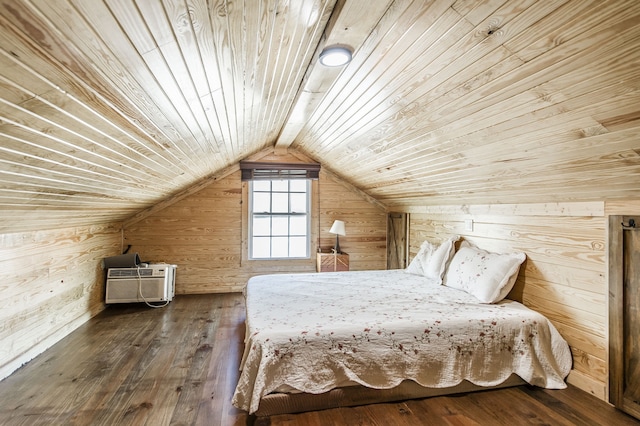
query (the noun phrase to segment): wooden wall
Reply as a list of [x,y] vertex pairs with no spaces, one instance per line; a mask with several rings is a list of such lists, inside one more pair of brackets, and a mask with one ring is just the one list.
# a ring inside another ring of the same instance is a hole
[[[414,207],[410,209],[410,260],[415,255],[421,242],[426,239],[438,241],[449,235],[458,234],[480,247],[494,252],[521,251],[527,253],[527,259],[521,269],[517,283],[509,296],[540,312],[549,318],[571,346],[575,365],[567,381],[603,399],[607,399],[608,366],[607,361],[608,345],[606,241],[605,202],[582,203],[521,204],[513,205],[475,205]],[[473,231],[466,230],[465,220],[473,220]]]
[[116,225],[96,225],[92,226],[8,234],[0,234],[0,371],[0,380],[61,339],[104,308],[104,272],[101,268],[103,258],[121,253],[121,228]]
[[[247,186],[240,181],[240,172],[236,171],[186,197],[131,224],[124,227],[124,245],[131,245],[131,251],[139,252],[142,261],[177,263],[176,294],[242,291],[248,278],[260,274],[283,272],[315,272],[315,253],[310,259],[285,261],[250,261],[243,258],[243,192]],[[377,269],[386,269],[386,214],[383,208],[324,169],[314,184],[315,203],[313,207],[312,247],[316,247],[318,229],[320,233],[320,246],[325,247],[333,246],[335,237],[327,232],[335,219],[345,220],[347,235],[340,239],[341,249],[350,254],[350,270]]]

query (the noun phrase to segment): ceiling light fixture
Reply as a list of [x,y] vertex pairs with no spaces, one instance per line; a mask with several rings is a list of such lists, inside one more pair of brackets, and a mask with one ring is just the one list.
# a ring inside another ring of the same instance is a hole
[[325,66],[332,67],[336,67],[344,65],[350,62],[352,58],[352,53],[350,49],[343,46],[334,45],[324,48],[320,54],[319,59],[321,64]]

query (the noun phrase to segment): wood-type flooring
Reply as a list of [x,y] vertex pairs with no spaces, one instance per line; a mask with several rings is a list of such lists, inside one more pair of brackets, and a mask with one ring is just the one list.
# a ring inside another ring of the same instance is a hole
[[243,348],[244,326],[244,304],[241,294],[178,295],[167,307],[155,309],[136,304],[111,306],[0,383],[0,425],[7,425],[262,425],[477,425],[640,425],[638,421],[571,385],[567,390],[546,390],[527,386],[418,400],[259,418],[255,418],[233,407],[230,402],[239,374],[238,368]]

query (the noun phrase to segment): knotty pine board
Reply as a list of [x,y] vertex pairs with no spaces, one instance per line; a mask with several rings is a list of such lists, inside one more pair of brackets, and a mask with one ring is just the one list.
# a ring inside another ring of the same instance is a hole
[[0,335],[3,349],[0,353],[0,379],[10,374],[16,369],[61,339],[104,308],[104,288],[105,272],[101,268],[102,258],[119,254],[122,250],[122,236],[119,224],[92,225],[91,226],[0,235],[0,302],[3,307],[0,311],[0,321],[3,325]]
[[[568,381],[589,392],[606,399],[607,363],[607,309],[605,203],[586,203],[556,203],[541,204],[420,206],[410,208],[409,233],[410,260],[415,255],[422,240],[440,241],[450,235],[459,235],[481,248],[495,252],[524,251],[527,255],[515,286],[509,296],[542,313],[551,320],[572,347],[574,367]],[[465,220],[473,220],[473,231],[465,231]]]
[[[132,245],[131,251],[138,252],[143,260],[160,261],[177,264],[176,294],[241,291],[250,277],[259,274],[286,272],[315,272],[315,250],[318,244],[322,247],[335,245],[335,236],[327,232],[336,218],[346,221],[347,235],[340,238],[341,248],[350,254],[350,270],[386,269],[386,212],[377,205],[371,203],[356,190],[350,190],[348,184],[336,181],[336,176],[321,170],[319,182],[315,183],[319,196],[319,207],[320,223],[315,221],[318,214],[318,205],[313,205],[312,246],[309,259],[282,261],[248,261],[243,251],[243,184],[240,180],[240,171],[235,171],[191,194],[124,227],[124,245]],[[284,161],[276,156],[267,156],[267,160],[272,159]],[[320,231],[320,238],[315,237]]]

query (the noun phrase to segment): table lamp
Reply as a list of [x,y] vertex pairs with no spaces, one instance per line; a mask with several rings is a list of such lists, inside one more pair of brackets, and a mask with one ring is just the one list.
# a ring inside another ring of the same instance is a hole
[[336,254],[340,254],[341,253],[339,243],[339,236],[342,235],[346,235],[345,226],[345,225],[344,221],[339,220],[335,220],[329,232],[333,234],[336,234],[336,239],[335,250]]

